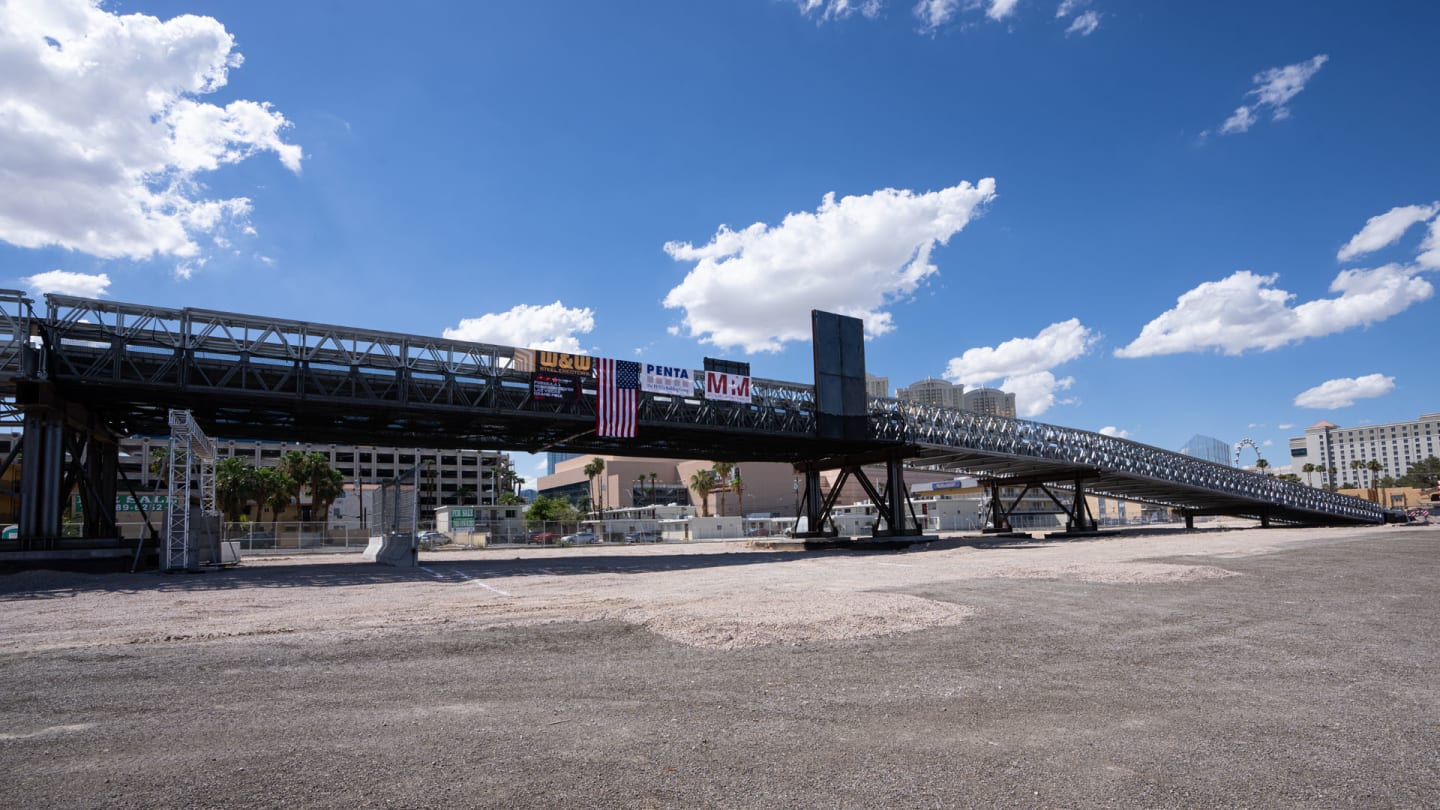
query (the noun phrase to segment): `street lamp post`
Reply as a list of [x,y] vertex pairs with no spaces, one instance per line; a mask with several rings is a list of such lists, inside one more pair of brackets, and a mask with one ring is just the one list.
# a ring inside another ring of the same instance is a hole
[[798,477],[794,477],[792,480],[792,488],[794,495],[795,510],[795,515],[798,519],[800,510],[799,481]]

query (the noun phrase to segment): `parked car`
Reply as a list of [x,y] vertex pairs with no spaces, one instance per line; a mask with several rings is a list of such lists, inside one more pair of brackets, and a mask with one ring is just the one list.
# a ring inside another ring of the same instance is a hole
[[745,532],[745,537],[766,537],[771,535],[770,529],[758,528],[751,528]]
[[629,543],[660,542],[662,538],[659,532],[651,530],[638,530],[625,533],[624,537],[624,541]]
[[600,542],[599,538],[594,532],[587,530],[583,530],[573,534],[567,535],[561,538],[561,542],[576,544],[587,544]]
[[552,532],[545,531],[537,533],[531,536],[528,541],[529,544],[551,544],[555,543],[559,536]]
[[451,539],[446,535],[438,531],[426,530],[418,533],[417,540],[421,543],[428,543],[432,545],[442,545],[450,543]]

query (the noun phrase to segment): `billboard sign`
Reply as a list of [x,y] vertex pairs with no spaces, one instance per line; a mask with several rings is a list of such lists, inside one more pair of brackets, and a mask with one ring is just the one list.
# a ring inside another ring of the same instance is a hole
[[574,376],[550,374],[536,372],[532,377],[532,397],[538,400],[550,400],[570,402],[578,401],[580,394],[580,379]]
[[642,363],[641,390],[646,392],[674,396],[694,396],[694,372],[686,368],[659,365],[650,363]]
[[750,377],[707,370],[705,374],[705,395],[706,399],[748,403],[752,402]]

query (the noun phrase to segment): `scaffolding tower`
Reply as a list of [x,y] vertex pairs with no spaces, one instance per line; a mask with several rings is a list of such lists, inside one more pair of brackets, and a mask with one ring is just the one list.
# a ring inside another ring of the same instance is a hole
[[217,455],[215,444],[194,421],[190,410],[170,409],[168,419],[170,430],[168,469],[168,498],[164,547],[161,557],[161,567],[163,571],[196,570],[199,564],[198,544],[191,544],[192,481],[198,484],[198,501],[201,514],[206,518],[216,514],[215,468]]

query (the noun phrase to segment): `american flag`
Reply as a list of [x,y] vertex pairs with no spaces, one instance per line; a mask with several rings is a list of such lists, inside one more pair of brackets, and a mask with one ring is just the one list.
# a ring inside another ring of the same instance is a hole
[[599,358],[597,365],[598,382],[597,391],[597,436],[604,438],[634,438],[636,434],[640,380],[640,364],[636,362]]

